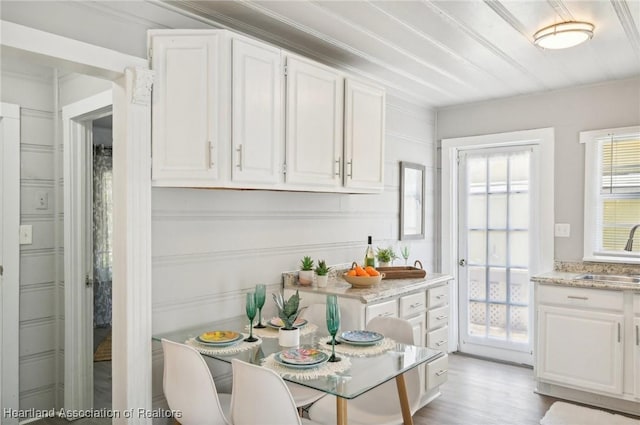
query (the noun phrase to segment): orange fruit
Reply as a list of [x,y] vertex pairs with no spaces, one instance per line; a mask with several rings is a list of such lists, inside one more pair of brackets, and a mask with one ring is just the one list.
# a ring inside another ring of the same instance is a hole
[[365,277],[369,276],[367,272],[360,266],[359,265],[355,267],[356,274],[357,276],[361,276]]
[[349,276],[356,276],[357,274],[356,275],[356,270],[354,269],[352,269],[347,272],[348,277]]
[[369,266],[369,267],[364,270],[371,276],[378,276],[381,274],[374,268]]

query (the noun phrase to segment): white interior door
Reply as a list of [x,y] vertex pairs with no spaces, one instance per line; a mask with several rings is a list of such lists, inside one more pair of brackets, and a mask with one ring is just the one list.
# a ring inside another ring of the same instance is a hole
[[[530,146],[505,148],[489,148],[459,152],[459,275],[460,351],[511,361],[531,363],[532,297],[532,287],[529,280],[532,227],[531,189],[532,185],[532,160],[535,150]],[[525,353],[519,356],[513,353]]]
[[[19,187],[19,175],[20,154],[19,150],[20,112],[19,106],[2,103],[0,107],[0,410],[10,409],[17,412],[19,405],[19,343],[19,332],[18,328],[19,318],[19,208],[20,204]],[[10,425],[17,424],[19,420],[3,413],[1,423]]]

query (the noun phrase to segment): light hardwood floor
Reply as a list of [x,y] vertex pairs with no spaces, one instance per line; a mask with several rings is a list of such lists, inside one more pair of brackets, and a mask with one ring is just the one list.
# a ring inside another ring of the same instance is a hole
[[[442,396],[414,414],[414,425],[538,425],[545,412],[556,399],[534,393],[533,369],[490,361],[452,353],[449,357],[449,373],[447,383],[441,388]],[[105,425],[111,423],[109,419],[83,419],[72,423],[76,425]],[[56,418],[33,422],[32,425],[69,425],[65,419]],[[96,405],[102,401],[96,400]]]

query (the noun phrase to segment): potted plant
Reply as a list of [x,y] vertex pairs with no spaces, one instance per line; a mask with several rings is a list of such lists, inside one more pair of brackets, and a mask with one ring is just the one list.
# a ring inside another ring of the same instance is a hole
[[388,266],[394,260],[398,258],[395,252],[392,247],[385,248],[381,248],[377,247],[376,256],[378,260],[379,266],[384,267]]
[[327,286],[328,278],[328,274],[330,270],[330,267],[327,267],[325,260],[318,260],[318,264],[316,268],[315,267],[315,272],[317,276],[317,285],[322,288]]
[[313,272],[314,265],[314,261],[309,256],[305,256],[301,261],[301,270],[299,271],[298,278],[300,285],[311,285],[313,281],[314,271]]
[[296,293],[287,300],[285,300],[282,293],[274,293],[273,296],[278,312],[278,317],[282,320],[283,325],[279,330],[279,342],[281,346],[295,346],[299,345],[299,339],[300,333],[298,328],[293,325],[303,309],[299,309],[300,296],[297,290]]

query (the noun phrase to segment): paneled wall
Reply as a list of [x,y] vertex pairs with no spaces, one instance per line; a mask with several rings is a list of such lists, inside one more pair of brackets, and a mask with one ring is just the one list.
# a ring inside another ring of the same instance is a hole
[[[410,161],[427,166],[426,211],[426,241],[408,241],[412,260],[420,259],[427,270],[434,271],[434,185],[434,118],[431,111],[415,107],[398,99],[389,99],[387,103],[385,185],[383,194],[359,195],[293,192],[251,191],[153,188],[153,332],[157,333],[237,315],[244,311],[244,293],[259,283],[268,284],[273,292],[281,286],[281,271],[297,270],[303,255],[326,260],[328,264],[362,261],[368,234],[373,236],[374,246],[399,246],[399,161]],[[154,344],[154,403],[162,404],[162,355],[160,345]],[[268,298],[265,316],[273,315],[273,302]]]
[[55,148],[54,125],[54,97],[53,76],[50,70],[34,70],[29,75],[2,66],[2,101],[21,105],[21,123],[20,146],[21,163],[20,182],[20,224],[33,226],[33,243],[20,246],[20,287],[19,348],[20,362],[19,379],[20,409],[45,409],[55,406],[56,399],[59,347],[58,319],[60,314],[57,301],[59,282],[57,271],[61,264],[61,249],[56,240],[56,228],[57,218],[55,205],[58,193],[58,176],[54,165],[58,154]]

